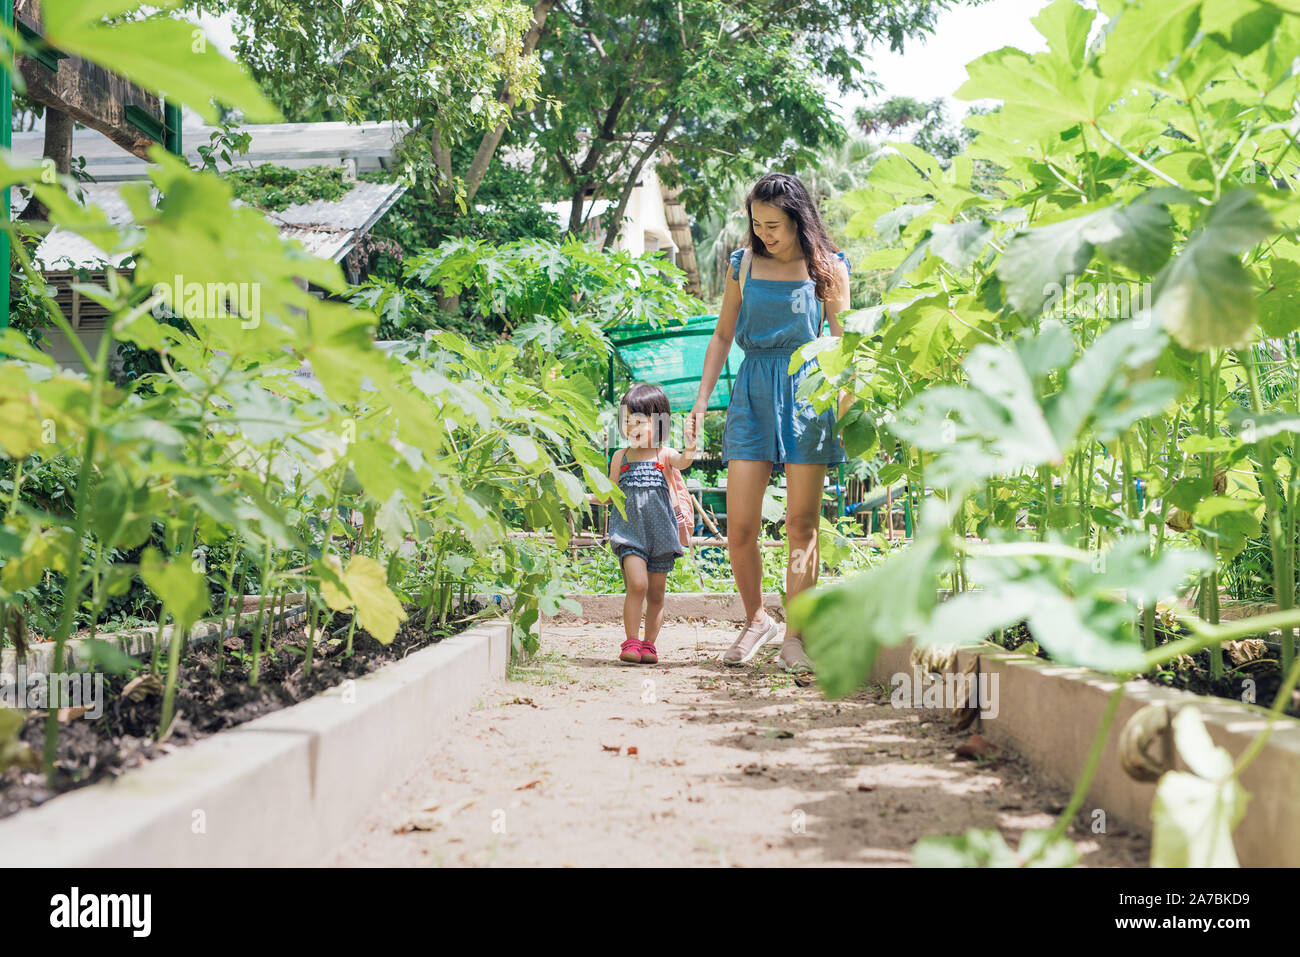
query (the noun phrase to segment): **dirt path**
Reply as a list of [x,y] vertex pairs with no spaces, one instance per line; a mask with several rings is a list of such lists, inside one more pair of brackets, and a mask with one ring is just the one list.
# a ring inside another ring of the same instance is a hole
[[[958,833],[969,827],[999,827],[1013,847],[1024,829],[1049,826],[1069,795],[1040,788],[1015,757],[981,765],[954,755],[969,733],[947,731],[948,719],[933,711],[892,708],[887,688],[867,689],[841,702],[826,701],[815,687],[800,687],[774,667],[774,647],[744,669],[727,669],[717,659],[737,631],[729,622],[666,622],[657,666],[626,666],[615,660],[623,629],[617,623],[544,626],[541,659],[484,697],[482,706],[457,720],[448,738],[403,785],[386,794],[370,817],[330,860],[335,865],[577,865],[908,865],[911,845],[926,833]],[[1140,836],[1113,830],[1108,835],[1075,834],[1083,862],[1095,866],[1144,866],[1150,850]]]

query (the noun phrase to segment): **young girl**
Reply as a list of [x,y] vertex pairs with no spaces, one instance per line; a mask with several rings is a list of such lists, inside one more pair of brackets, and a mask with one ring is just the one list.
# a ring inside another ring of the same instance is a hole
[[[629,663],[658,663],[655,641],[663,622],[666,579],[678,556],[684,553],[664,471],[666,465],[685,469],[695,458],[695,438],[691,439],[687,450],[679,452],[663,444],[670,434],[671,416],[668,399],[660,386],[638,382],[622,398],[619,411],[619,429],[630,445],[615,452],[610,467],[610,480],[624,491],[626,519],[612,508],[609,517],[609,540],[621,566],[625,585],[624,621],[626,640],[621,644],[619,660]],[[637,639],[644,604],[645,639]],[[590,501],[601,501],[592,493]]]

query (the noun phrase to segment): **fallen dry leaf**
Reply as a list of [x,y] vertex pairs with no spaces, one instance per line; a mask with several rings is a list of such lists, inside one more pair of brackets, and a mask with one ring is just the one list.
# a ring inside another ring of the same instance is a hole
[[58,710],[57,719],[60,723],[66,723],[82,716],[89,710],[87,706],[77,706],[75,707],[63,707]]
[[638,748],[635,746],[629,746],[627,749],[627,756],[638,756]]
[[603,751],[609,752],[613,752],[617,753],[621,751],[621,746],[611,746],[602,744],[601,746]]
[[527,783],[515,786],[514,790],[522,790],[534,788],[542,783],[542,779],[537,779]]
[[1226,651],[1230,660],[1233,665],[1241,665],[1253,660],[1265,657],[1268,653],[1267,645],[1264,639],[1258,638],[1248,638],[1240,640],[1223,642],[1222,649]]
[[138,676],[122,688],[121,696],[133,701],[140,701],[149,696],[156,696],[162,693],[164,686],[161,676],[152,673]]

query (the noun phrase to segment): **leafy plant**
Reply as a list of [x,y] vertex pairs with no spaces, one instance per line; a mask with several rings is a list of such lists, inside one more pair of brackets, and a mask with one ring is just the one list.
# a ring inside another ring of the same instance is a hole
[[[808,626],[808,648],[827,693],[845,695],[865,680],[882,645],[973,643],[1022,623],[1052,659],[1123,675],[1153,673],[1174,655],[1207,652],[1212,678],[1224,675],[1221,640],[1281,628],[1283,677],[1270,714],[1275,718],[1299,681],[1296,557],[1300,485],[1293,479],[1297,404],[1296,217],[1295,50],[1300,47],[1300,18],[1248,3],[1134,4],[1103,0],[1099,11],[1057,0],[1033,18],[1048,48],[1032,55],[1007,47],[973,61],[959,96],[1002,100],[1002,107],[964,121],[978,135],[948,161],[901,142],[871,168],[868,187],[849,197],[851,234],[872,234],[889,244],[866,262],[887,275],[882,303],[845,315],[843,339],[809,344],[792,362],[816,356],[821,375],[809,376],[803,392],[821,408],[847,387],[858,400],[841,425],[858,456],[888,455],[879,481],[903,479],[928,496],[913,543],[876,569],[800,597],[789,610],[793,627]],[[1204,770],[1198,782],[1171,778],[1156,809],[1158,857],[1190,865],[1227,861],[1222,840],[1240,815],[1237,777],[1267,737],[1267,729],[1234,769],[1204,751],[1188,716],[1181,736]],[[1279,612],[1245,627],[1218,625],[1220,580],[1252,539],[1267,544],[1270,594]],[[927,846],[970,864],[1012,860],[1004,846],[987,837]],[[1055,833],[1062,836],[1091,780],[1110,716]],[[1175,627],[1157,626],[1157,604],[1184,599],[1193,588],[1197,609],[1174,606]],[[1208,816],[1213,819],[1214,841],[1189,836]],[[976,163],[996,172],[976,177]]]

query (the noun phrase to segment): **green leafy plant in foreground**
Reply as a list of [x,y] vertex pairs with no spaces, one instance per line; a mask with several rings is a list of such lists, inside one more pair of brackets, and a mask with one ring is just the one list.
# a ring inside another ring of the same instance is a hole
[[[1295,477],[1300,269],[1295,184],[1300,154],[1295,121],[1300,15],[1251,3],[1099,3],[1100,11],[1057,0],[1033,18],[1048,48],[1032,55],[1007,47],[972,61],[961,96],[1000,98],[1003,107],[965,121],[977,137],[947,164],[904,142],[874,165],[867,188],[850,196],[850,231],[873,232],[893,245],[872,255],[867,266],[890,271],[882,304],[844,316],[843,339],[810,344],[791,363],[816,355],[821,375],[808,377],[804,394],[821,406],[846,387],[858,400],[842,422],[858,455],[889,454],[879,479],[928,491],[913,543],[876,569],[801,597],[790,608],[829,695],[847,694],[867,679],[881,646],[974,643],[1022,621],[1051,658],[1124,677],[1148,673],[1180,655],[1208,651],[1211,677],[1223,677],[1222,641],[1281,629],[1282,681],[1263,730],[1236,762],[1209,748],[1191,707],[1176,717],[1178,746],[1194,775],[1162,778],[1154,813],[1153,862],[1192,865],[1234,863],[1229,833],[1243,811],[1240,775],[1257,756],[1300,677],[1296,564],[1300,543],[1300,486]],[[1060,843],[1089,789],[1119,700],[1117,691],[1071,800],[1054,829],[1014,853],[988,832],[918,845],[917,861],[974,864],[1067,862]],[[1236,555],[1261,534],[1267,542],[1275,615],[1219,625],[1220,577]],[[1196,607],[1166,605],[1184,634],[1156,628],[1160,603],[1180,599],[1193,586]],[[991,189],[976,186],[976,163],[995,169]]]
[[[53,672],[62,672],[78,615],[98,626],[109,601],[140,579],[161,606],[150,670],[164,680],[159,737],[170,729],[190,626],[209,612],[231,631],[249,630],[250,683],[257,685],[278,623],[291,603],[305,604],[303,674],[310,676],[318,643],[333,634],[335,616],[347,614],[346,655],[359,628],[384,645],[415,612],[426,625],[443,628],[467,602],[471,571],[517,593],[511,613],[515,650],[536,647],[531,624],[562,599],[553,563],[510,536],[509,514],[554,527],[562,540],[585,506],[585,488],[612,492],[601,451],[596,448],[596,387],[541,338],[483,349],[449,332],[435,332],[406,349],[387,353],[373,343],[376,316],[306,291],[309,284],[338,297],[347,291],[339,268],[282,239],[260,211],[235,204],[230,183],[153,147],[148,182],[121,187],[135,225],[116,227],[97,210],[80,206],[37,168],[2,167],[7,182],[27,186],[49,207],[51,223],[133,259],[136,270],[126,278],[109,269],[102,286],[78,286],[108,310],[105,332],[89,351],[50,297],[40,297],[48,322],[75,350],[84,373],[61,368],[14,329],[0,333],[0,452],[14,464],[0,509],[0,613],[7,620],[53,577]],[[49,1],[44,8],[59,25],[57,46],[87,55],[147,84],[159,78],[158,50],[175,50],[175,31],[192,29],[175,21],[103,25],[97,4]],[[208,116],[207,90],[220,89],[254,114],[261,100],[227,75],[234,66],[209,52],[184,65],[194,72],[166,86]],[[174,303],[163,291],[180,279],[206,289],[259,288],[258,312],[212,308],[199,297]],[[117,385],[108,373],[115,344],[124,342],[158,357],[159,368]],[[55,472],[68,477],[69,505],[51,509],[23,493]],[[43,763],[53,785],[59,726],[53,706],[46,722]],[[24,246],[12,244],[26,285],[44,288]],[[128,57],[123,51],[141,31],[168,41]],[[599,343],[599,332],[561,319],[562,332]],[[134,665],[97,652],[100,665],[118,670]],[[213,669],[219,677],[226,652],[218,641]]]

